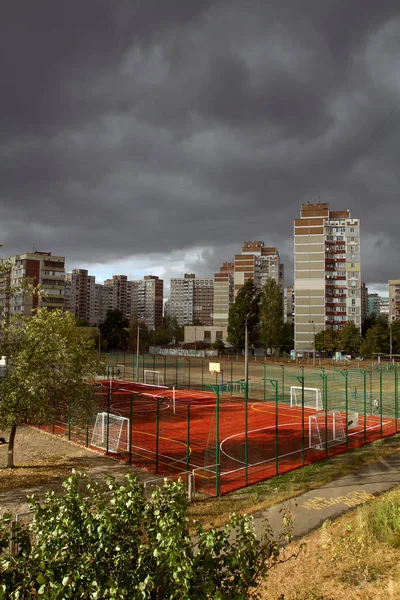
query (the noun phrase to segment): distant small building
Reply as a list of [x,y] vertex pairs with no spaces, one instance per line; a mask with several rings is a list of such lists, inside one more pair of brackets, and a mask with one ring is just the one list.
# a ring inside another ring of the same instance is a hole
[[197,342],[214,343],[218,340],[221,340],[227,346],[227,327],[217,326],[192,326],[184,326],[184,344]]

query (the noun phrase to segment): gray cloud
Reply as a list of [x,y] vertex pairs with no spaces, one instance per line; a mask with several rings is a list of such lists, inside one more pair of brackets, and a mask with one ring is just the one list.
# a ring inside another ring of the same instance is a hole
[[302,202],[324,200],[334,208],[348,208],[362,220],[362,275],[367,284],[384,285],[388,279],[400,277],[397,271],[400,176],[398,172],[400,105],[400,6],[394,1],[311,0],[299,1],[223,0],[161,3],[150,0],[93,0],[56,3],[50,0],[4,0],[0,7],[0,180],[1,236],[8,254],[23,252],[34,246],[64,255],[72,265],[119,264],[125,260],[162,272],[165,278],[178,275],[177,268],[208,276],[240,249],[243,240],[260,239],[278,247],[286,264],[286,281],[290,284],[292,264],[292,227]]

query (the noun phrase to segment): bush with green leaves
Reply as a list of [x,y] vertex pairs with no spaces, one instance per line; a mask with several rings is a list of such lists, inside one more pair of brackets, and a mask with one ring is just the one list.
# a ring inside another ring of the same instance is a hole
[[38,598],[59,600],[68,598],[81,599],[222,599],[238,600],[251,597],[256,590],[260,579],[278,559],[281,546],[288,532],[284,532],[275,539],[267,526],[263,539],[255,538],[253,520],[247,516],[232,515],[224,528],[204,530],[200,525],[191,531],[187,514],[187,500],[182,483],[165,481],[163,489],[155,489],[150,499],[146,499],[138,479],[132,475],[127,475],[123,486],[110,477],[102,485],[79,473],[73,473],[64,483],[65,493],[61,496],[48,492],[42,505],[36,497],[28,498],[34,516],[29,527],[19,526],[13,534],[19,551],[11,557],[8,550],[11,515],[5,514],[0,522],[0,599],[16,600]]

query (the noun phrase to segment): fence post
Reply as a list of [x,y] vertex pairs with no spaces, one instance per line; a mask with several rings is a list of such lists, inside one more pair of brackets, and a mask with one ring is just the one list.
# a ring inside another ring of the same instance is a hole
[[[129,450],[129,464],[132,464],[132,434],[133,422],[132,424],[133,417],[133,396],[131,393],[130,398],[130,403],[129,424],[129,432],[128,436]],[[137,393],[134,397],[138,395]]]
[[216,449],[216,495],[219,496],[220,494],[220,471],[219,458],[220,460],[219,451],[219,391],[218,386],[215,387],[216,393]]
[[265,403],[266,399],[266,365],[263,365],[263,400]]
[[281,391],[282,389],[281,396],[281,402],[284,403],[284,389],[285,373],[285,369],[284,365],[281,365],[282,373],[282,382]]
[[397,366],[395,363],[394,374],[395,395],[395,431],[397,434],[398,428],[398,377]]
[[328,408],[327,395],[328,397],[327,390],[327,376],[323,367],[322,369],[322,373],[318,373],[322,379],[322,400],[323,406],[325,413],[325,452],[327,458],[329,453],[328,438]]
[[340,370],[340,372],[345,379],[345,406],[346,426],[346,430],[345,428],[346,434],[346,452],[348,449],[348,398],[348,370]]
[[159,453],[159,398],[157,398],[156,401],[156,463],[155,470],[156,474],[158,473]]
[[380,412],[380,436],[382,439],[383,435],[383,423],[382,418],[383,410],[383,382],[382,377],[383,379],[382,367],[380,367],[380,380],[379,378],[380,394],[379,406]]
[[110,406],[112,394],[112,386],[111,388],[112,383],[110,379],[110,384],[107,396],[107,410],[106,431],[106,455],[108,455],[109,451],[109,422]]
[[273,387],[275,392],[275,463],[276,475],[280,474],[279,473],[279,431],[278,426],[279,428],[278,409],[279,404],[278,395],[278,379],[269,379],[269,381]]
[[188,404],[187,409],[188,409],[187,414],[187,430],[186,449],[186,471],[189,472],[190,462],[190,404]]
[[304,466],[305,462],[305,435],[304,418],[305,414],[304,399],[304,367],[300,365],[301,372],[302,370],[302,375],[300,376],[294,376],[298,381],[301,385],[302,411],[301,410],[302,416],[302,466]]

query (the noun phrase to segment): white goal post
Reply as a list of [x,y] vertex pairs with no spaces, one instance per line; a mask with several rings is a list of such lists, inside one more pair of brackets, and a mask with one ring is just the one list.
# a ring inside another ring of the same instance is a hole
[[[304,387],[304,408],[311,408],[320,411],[324,409],[321,390],[320,388],[312,388]],[[297,406],[302,406],[302,386],[291,386],[290,391],[290,404],[292,407]]]
[[309,416],[309,447],[315,449],[322,450],[326,448],[326,444],[330,447],[343,443],[346,439],[346,434],[350,429],[357,428],[359,424],[358,413],[352,411],[347,413],[347,425],[346,422],[346,414],[339,411],[325,411]]
[[161,371],[151,370],[146,369],[144,370],[143,383],[144,383],[148,385],[163,386],[164,386],[164,376],[162,372]]
[[110,414],[106,412],[97,413],[95,425],[92,434],[91,445],[100,449],[107,450],[107,432],[108,434],[108,451],[112,453],[116,453],[129,450],[129,419],[120,415]]
[[108,364],[106,368],[106,375],[107,379],[125,379],[125,375],[126,369],[124,364]]

